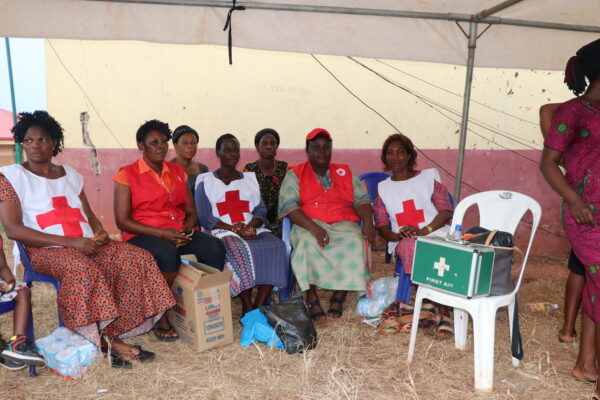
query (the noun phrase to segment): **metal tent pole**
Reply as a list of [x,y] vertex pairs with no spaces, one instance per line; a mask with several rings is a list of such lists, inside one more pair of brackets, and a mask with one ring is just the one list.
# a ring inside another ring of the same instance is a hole
[[472,84],[475,52],[477,37],[477,29],[478,25],[476,21],[471,21],[469,26],[468,49],[468,54],[465,85],[463,100],[463,107],[461,123],[460,135],[458,153],[457,169],[455,181],[454,200],[456,205],[460,200],[461,188],[463,168],[466,139],[468,124],[468,118]]
[[[5,43],[7,58],[10,91],[11,97],[11,101],[13,121],[14,126],[17,122],[17,115],[15,94],[13,77],[12,64],[11,54],[10,47],[10,41],[8,37],[5,38]],[[16,163],[22,163],[22,151],[20,143],[15,143],[15,153]]]

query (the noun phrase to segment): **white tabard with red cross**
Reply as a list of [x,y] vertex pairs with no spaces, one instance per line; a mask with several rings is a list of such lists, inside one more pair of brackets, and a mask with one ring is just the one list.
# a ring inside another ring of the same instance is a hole
[[57,179],[49,179],[38,176],[30,172],[18,164],[15,164],[0,168],[0,173],[4,174],[15,190],[20,200],[23,214],[23,224],[28,227],[49,234],[72,237],[93,237],[94,235],[86,217],[79,196],[83,187],[83,180],[80,174],[68,166],[64,166],[66,175]]
[[[439,172],[435,169],[425,169],[413,178],[403,181],[392,181],[390,177],[378,184],[378,193],[386,208],[387,213],[390,216],[391,228],[393,232],[399,232],[400,228],[406,225],[411,225],[421,228],[425,227],[434,219],[438,212],[431,200],[433,194],[435,181],[440,182]],[[449,231],[449,227],[445,226],[427,235],[430,236],[446,236]],[[392,252],[397,242],[389,244],[388,251]]]
[[[211,204],[213,216],[230,225],[240,222],[247,224],[254,218],[252,211],[260,204],[261,198],[259,185],[254,172],[243,172],[243,179],[235,180],[226,185],[223,181],[215,177],[213,172],[209,172],[198,176],[197,184],[203,182],[206,195]],[[221,232],[221,230],[215,230],[214,234],[218,236],[222,236],[222,234],[234,234],[229,231]],[[256,233],[261,233],[269,230],[263,228],[259,228]]]

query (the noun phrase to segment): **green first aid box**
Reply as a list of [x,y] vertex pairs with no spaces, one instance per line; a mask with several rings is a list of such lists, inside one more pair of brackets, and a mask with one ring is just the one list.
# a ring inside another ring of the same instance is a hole
[[418,237],[416,242],[413,265],[413,269],[411,278],[414,283],[439,289],[453,294],[470,298],[477,296],[487,296],[490,292],[495,252],[493,248],[467,242],[459,242],[437,237]]

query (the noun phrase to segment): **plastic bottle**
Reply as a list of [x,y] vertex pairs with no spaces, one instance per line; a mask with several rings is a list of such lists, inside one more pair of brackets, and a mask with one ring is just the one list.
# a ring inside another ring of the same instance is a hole
[[459,241],[463,235],[462,232],[462,225],[458,224],[456,225],[451,237],[452,240]]
[[539,302],[535,303],[526,303],[525,306],[528,311],[537,312],[544,312],[559,308],[558,304],[556,304],[548,302]]

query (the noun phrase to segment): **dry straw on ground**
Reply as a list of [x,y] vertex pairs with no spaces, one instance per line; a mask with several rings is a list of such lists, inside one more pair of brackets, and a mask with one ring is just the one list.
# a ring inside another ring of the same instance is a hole
[[[104,361],[93,371],[76,381],[66,381],[41,368],[38,377],[30,378],[25,370],[16,372],[0,369],[0,397],[8,399],[277,399],[530,399],[587,399],[594,386],[573,380],[570,372],[576,357],[578,344],[560,344],[556,338],[562,316],[561,310],[542,313],[521,312],[521,326],[526,356],[518,369],[513,368],[510,361],[506,310],[499,311],[497,324],[494,390],[491,394],[477,394],[473,388],[473,364],[472,337],[469,333],[469,351],[455,350],[452,339],[439,339],[430,331],[419,331],[415,360],[411,366],[405,365],[409,335],[380,336],[375,329],[364,324],[354,311],[355,297],[350,295],[342,319],[318,325],[319,347],[304,354],[289,355],[284,352],[259,344],[245,348],[239,346],[240,327],[237,321],[241,306],[234,301],[235,341],[231,345],[201,353],[195,352],[180,342],[172,344],[159,342],[149,333],[131,340],[158,354],[154,363],[143,364],[136,363],[130,371],[113,370]],[[552,263],[537,260],[528,266],[528,280],[521,290],[520,303],[547,301],[562,304],[565,271],[564,262]],[[46,285],[34,285],[33,294],[35,328],[38,337],[49,334],[57,325],[54,289]],[[382,254],[375,254],[376,276],[391,275],[394,267],[383,263]],[[4,338],[10,334],[12,323],[9,315],[0,316],[0,331]],[[321,299],[325,305],[330,293],[322,292]]]

